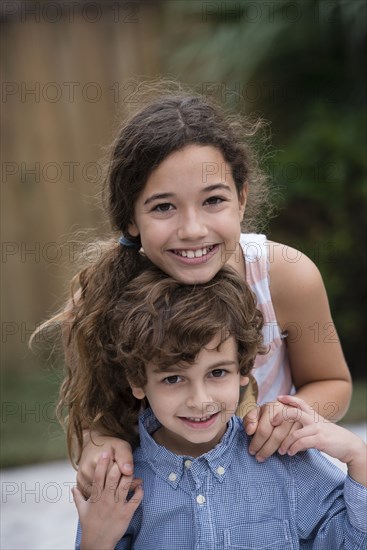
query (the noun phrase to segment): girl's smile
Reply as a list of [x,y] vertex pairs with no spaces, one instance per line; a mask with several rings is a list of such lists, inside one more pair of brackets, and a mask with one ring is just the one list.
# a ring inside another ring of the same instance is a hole
[[227,263],[244,275],[244,264],[242,254],[239,247],[240,227],[246,203],[246,191],[245,187],[239,197],[231,172],[230,166],[226,163],[220,150],[211,146],[189,145],[175,152],[162,161],[149,177],[144,188],[135,205],[133,222],[129,225],[129,233],[133,236],[140,236],[143,249],[150,260],[164,271],[179,281],[187,284],[202,283],[209,280]]

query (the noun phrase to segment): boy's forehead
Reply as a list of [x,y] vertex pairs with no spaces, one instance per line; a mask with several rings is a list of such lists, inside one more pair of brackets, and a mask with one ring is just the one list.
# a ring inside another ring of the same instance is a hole
[[237,342],[233,336],[227,335],[225,338],[223,334],[218,333],[208,344],[204,345],[192,361],[187,361],[182,358],[167,366],[167,362],[164,358],[160,361],[158,357],[153,359],[146,364],[146,373],[156,373],[167,372],[179,369],[189,369],[198,364],[202,359],[206,359],[210,361],[215,361],[220,355],[220,360],[228,362],[228,363],[237,362]]

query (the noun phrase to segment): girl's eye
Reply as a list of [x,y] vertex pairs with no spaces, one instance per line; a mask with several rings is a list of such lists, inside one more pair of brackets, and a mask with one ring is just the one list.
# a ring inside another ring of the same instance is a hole
[[164,203],[156,205],[152,209],[152,211],[159,212],[167,212],[173,209],[173,205],[169,203]]
[[210,198],[206,199],[206,203],[213,206],[218,205],[225,201],[226,199],[216,196],[212,196],[214,197],[208,197]]
[[177,375],[173,375],[168,377],[167,377],[162,381],[166,384],[170,385],[177,384],[181,379],[181,377]]
[[216,369],[210,372],[213,377],[219,378],[224,376],[225,375],[227,371],[223,369]]

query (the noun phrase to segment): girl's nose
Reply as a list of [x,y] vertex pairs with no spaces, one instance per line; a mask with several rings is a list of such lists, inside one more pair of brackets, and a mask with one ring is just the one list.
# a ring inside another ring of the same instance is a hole
[[196,211],[192,211],[184,213],[180,216],[179,220],[178,233],[178,237],[183,240],[188,240],[195,241],[203,240],[208,235],[208,231],[204,217],[202,214]]

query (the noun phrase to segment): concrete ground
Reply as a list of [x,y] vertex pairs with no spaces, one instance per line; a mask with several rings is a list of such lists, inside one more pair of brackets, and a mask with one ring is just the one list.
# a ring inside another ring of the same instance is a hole
[[[75,481],[75,470],[66,462],[55,462],[28,467],[0,471],[1,485],[1,495],[0,546],[1,550],[68,550],[74,548],[77,519],[77,513],[72,499],[71,488]],[[348,427],[367,442],[367,424],[358,424]],[[345,470],[344,465],[339,465]]]

